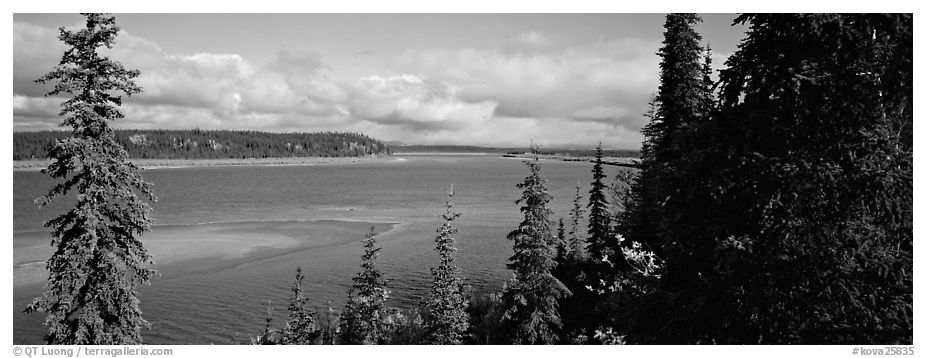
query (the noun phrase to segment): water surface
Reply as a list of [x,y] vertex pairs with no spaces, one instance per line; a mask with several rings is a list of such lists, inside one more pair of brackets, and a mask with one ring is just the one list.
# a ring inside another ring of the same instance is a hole
[[[528,172],[520,159],[491,156],[403,155],[387,161],[313,166],[184,168],[147,170],[142,174],[152,183],[159,200],[153,205],[154,231],[141,239],[154,251],[168,257],[156,257],[162,276],[139,290],[142,311],[153,327],[144,334],[146,344],[219,344],[240,343],[262,330],[269,302],[280,324],[284,317],[290,286],[296,266],[303,267],[310,304],[323,310],[330,305],[338,311],[344,304],[351,277],[358,271],[362,236],[372,224],[385,231],[380,237],[382,270],[391,281],[391,306],[408,307],[418,303],[429,287],[429,268],[437,264],[433,241],[449,186],[453,184],[455,208],[464,215],[457,221],[458,261],[474,290],[497,290],[510,275],[504,265],[512,250],[505,237],[522,219],[514,200],[521,194],[515,186]],[[15,171],[14,178],[14,263],[40,269],[51,252],[42,222],[67,208],[68,200],[61,200],[39,211],[32,201],[54,183],[41,173]],[[544,161],[542,173],[555,200],[550,204],[557,216],[567,216],[577,182],[587,192],[591,163]],[[14,344],[41,343],[43,315],[21,313],[23,307],[41,292],[41,285],[22,278],[28,275],[19,273],[14,286]],[[193,260],[175,260],[193,247],[221,254]],[[217,248],[204,241],[227,240],[232,247]],[[620,168],[606,167],[610,180]]]

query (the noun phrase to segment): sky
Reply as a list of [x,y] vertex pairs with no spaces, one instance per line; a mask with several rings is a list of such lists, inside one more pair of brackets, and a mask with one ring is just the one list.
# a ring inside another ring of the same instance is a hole
[[[141,74],[136,80],[144,92],[123,100],[125,118],[114,123],[114,127],[144,129],[241,129],[283,132],[344,131],[362,132],[378,139],[407,143],[523,147],[532,141],[547,147],[591,148],[598,144],[615,149],[640,149],[648,100],[658,88],[658,52],[663,34],[664,14],[114,14],[121,29],[113,48],[102,52]],[[51,87],[33,82],[56,65],[66,47],[57,39],[58,27],[83,27],[83,17],[69,14],[13,14],[13,131],[57,129],[60,98],[43,96]],[[713,63],[720,68],[743,36],[744,26],[732,26],[734,14],[701,14],[704,21],[695,28],[713,49]]]

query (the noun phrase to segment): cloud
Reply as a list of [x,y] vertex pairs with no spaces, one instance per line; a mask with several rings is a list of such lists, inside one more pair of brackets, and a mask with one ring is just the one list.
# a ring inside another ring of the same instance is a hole
[[552,38],[539,32],[532,31],[520,33],[517,37],[518,42],[526,45],[537,46],[544,46],[550,44],[553,40]]
[[13,86],[15,94],[31,96],[41,96],[49,89],[33,82],[33,81],[48,72],[59,60],[66,47],[57,40],[58,31],[22,22],[14,22],[13,33],[14,50],[13,55],[14,68],[13,75]]
[[[390,59],[383,54],[366,51],[357,55],[383,57],[393,71],[374,73],[357,78],[338,78],[336,72],[319,53],[282,49],[265,65],[257,65],[234,53],[170,53],[154,42],[122,30],[113,49],[104,51],[109,56],[142,73],[136,81],[144,91],[124,103],[126,118],[115,125],[127,128],[172,128],[255,129],[279,131],[356,130],[387,140],[400,140],[411,143],[492,145],[499,146],[526,145],[531,139],[548,146],[591,146],[602,140],[609,147],[638,148],[642,138],[639,133],[650,94],[657,89],[658,59],[654,55],[660,44],[632,39],[563,45],[556,35],[531,31],[513,35],[514,45],[497,48],[434,49],[408,50]],[[56,39],[57,31],[26,23],[14,22],[14,127],[18,129],[42,129],[56,126],[59,99],[40,97],[49,89],[31,82],[54,66],[65,47]]]
[[[643,116],[650,93],[658,87],[658,59],[652,55],[658,49],[659,43],[630,40],[609,42],[598,41],[575,47],[553,48],[543,52],[490,49],[434,50],[405,52],[400,60],[404,70],[416,69],[426,76],[444,79],[448,84],[459,87],[459,99],[468,102],[492,101],[497,104],[494,115],[503,117],[536,119],[540,125],[562,125],[561,120],[573,119],[603,123],[611,132],[624,131],[638,131],[645,123]],[[539,37],[527,32],[520,37],[539,41]],[[578,143],[581,138],[572,138]]]

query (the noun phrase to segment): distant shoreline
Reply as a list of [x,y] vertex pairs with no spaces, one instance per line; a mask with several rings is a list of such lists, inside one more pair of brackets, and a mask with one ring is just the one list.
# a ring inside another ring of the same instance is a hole
[[[640,162],[640,158],[622,157],[602,157],[602,164],[609,165],[632,168],[638,168]],[[596,158],[587,156],[569,156],[557,154],[538,154],[537,157],[541,159],[564,161],[589,162],[594,162]],[[532,159],[536,155],[527,153],[519,154],[510,154],[504,154],[500,157],[507,158]]]
[[[242,158],[204,159],[130,159],[131,162],[144,169],[163,169],[205,167],[248,166],[302,166],[359,163],[383,162],[397,159],[390,156],[366,156],[362,157],[290,157],[268,158]],[[52,160],[13,160],[13,171],[38,171],[48,166]]]

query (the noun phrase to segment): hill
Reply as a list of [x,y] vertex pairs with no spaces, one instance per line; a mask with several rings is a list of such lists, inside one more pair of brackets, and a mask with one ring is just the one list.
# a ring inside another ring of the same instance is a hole
[[[252,131],[208,130],[116,130],[117,141],[127,149],[131,158],[142,159],[204,159],[294,157],[356,157],[374,155],[389,155],[393,153],[385,143],[362,134],[345,132],[294,133],[275,133]],[[13,160],[43,159],[47,157],[47,151],[56,140],[68,137],[71,133],[62,131],[43,131],[39,132],[14,132],[13,137]]]

